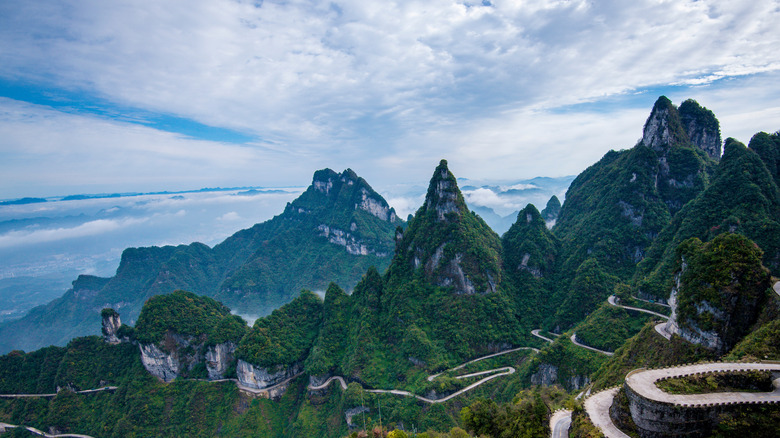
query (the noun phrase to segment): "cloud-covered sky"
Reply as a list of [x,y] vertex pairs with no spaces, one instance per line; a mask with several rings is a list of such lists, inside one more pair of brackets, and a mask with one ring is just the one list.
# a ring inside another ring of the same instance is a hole
[[264,0],[40,0],[0,2],[0,199],[80,193],[192,189],[207,186],[306,186],[316,168],[352,168],[374,186],[426,181],[440,158],[447,158],[456,176],[477,179],[511,180],[577,174],[609,150],[634,146],[655,98],[664,93],[677,104],[690,96],[717,114],[723,135],[747,142],[754,132],[780,130],[780,2],[776,0],[733,1],[639,0],[629,1],[533,0],[524,1],[384,0]]

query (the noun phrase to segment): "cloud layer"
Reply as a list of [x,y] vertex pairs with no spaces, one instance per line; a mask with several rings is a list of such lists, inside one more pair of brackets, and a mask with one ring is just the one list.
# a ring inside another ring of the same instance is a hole
[[[56,110],[0,100],[0,124],[3,184],[24,181],[14,189],[21,194],[36,166],[54,180],[83,179],[88,161],[99,184],[111,183],[102,173],[128,179],[127,185],[157,178],[156,184],[192,184],[197,179],[257,183],[288,178],[303,184],[312,170],[326,166],[355,169],[388,181],[394,177],[422,180],[439,158],[450,157],[468,176],[513,178],[577,173],[610,148],[632,147],[657,93],[681,93],[712,109],[730,96],[741,105],[724,105],[737,130],[778,130],[776,113],[780,64],[780,6],[773,0],[747,2],[643,0],[629,2],[572,0],[488,1],[317,1],[169,0],[152,2],[83,0],[75,1],[44,0],[33,2],[6,2],[0,6],[0,78],[15,86],[61,90],[106,107],[100,117],[84,113],[84,102]],[[169,115],[246,134],[255,139],[239,146],[193,139],[138,125],[148,113]],[[745,115],[768,110],[759,120]],[[56,162],[76,168],[54,170]]]

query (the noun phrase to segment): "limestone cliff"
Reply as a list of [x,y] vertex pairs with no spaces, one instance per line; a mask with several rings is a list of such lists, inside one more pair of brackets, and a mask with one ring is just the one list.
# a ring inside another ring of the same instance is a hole
[[112,344],[116,344],[120,342],[120,340],[117,334],[121,326],[120,315],[114,309],[106,308],[101,311],[102,321],[102,332],[105,341]]
[[256,389],[264,389],[278,384],[293,377],[301,372],[303,368],[302,364],[298,363],[288,366],[277,366],[272,369],[256,366],[239,359],[236,371],[238,380],[242,385]]
[[669,301],[673,311],[666,331],[676,333],[690,342],[702,345],[721,354],[728,351],[747,334],[757,318],[771,284],[769,271],[761,264],[762,251],[750,240],[738,234],[723,233],[706,244],[694,237],[681,244],[678,250],[680,257],[680,269],[676,275],[676,283]]
[[180,376],[196,377],[200,378],[205,376],[190,375],[197,364],[205,364],[208,380],[224,379],[231,364],[235,362],[233,355],[236,349],[236,345],[233,341],[219,344],[206,346],[202,341],[193,336],[181,335],[174,332],[167,332],[161,344],[139,344],[142,364],[149,373],[165,382],[169,382]]

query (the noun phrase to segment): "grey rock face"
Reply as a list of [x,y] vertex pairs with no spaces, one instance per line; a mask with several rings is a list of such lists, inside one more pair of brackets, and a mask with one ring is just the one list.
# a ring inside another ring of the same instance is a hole
[[457,197],[458,193],[457,188],[453,182],[447,179],[449,170],[446,167],[440,170],[440,180],[436,181],[435,196],[429,197],[426,201],[426,207],[430,210],[435,209],[438,221],[446,221],[446,215],[453,213],[461,214],[457,204]]
[[693,100],[687,100],[680,105],[679,110],[682,125],[692,143],[705,152],[713,159],[719,160],[721,154],[722,142],[719,127],[719,123],[712,112],[702,107]]
[[224,378],[224,376],[230,364],[233,360],[233,354],[237,347],[235,343],[229,342],[223,343],[208,347],[205,354],[205,358],[208,375],[210,380],[216,380]]
[[557,366],[545,363],[541,363],[539,367],[537,372],[531,376],[531,383],[535,385],[543,385],[548,386],[553,384],[558,381],[558,368]]
[[237,367],[237,377],[240,383],[245,386],[256,389],[263,389],[280,383],[294,376],[302,371],[302,364],[297,364],[283,368],[277,371],[272,371],[266,368],[258,367],[239,359]]
[[120,317],[118,313],[103,316],[102,321],[102,331],[105,342],[113,344],[117,344],[121,342],[117,335],[117,332],[121,326],[121,322]]
[[166,382],[170,382],[177,378],[180,372],[180,364],[178,358],[172,354],[164,352],[160,348],[153,344],[142,344],[140,347],[142,364],[149,373]]

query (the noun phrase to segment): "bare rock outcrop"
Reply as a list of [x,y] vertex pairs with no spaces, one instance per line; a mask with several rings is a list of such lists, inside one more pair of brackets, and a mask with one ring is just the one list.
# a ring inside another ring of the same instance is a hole
[[257,389],[264,389],[278,384],[293,377],[301,372],[303,368],[301,364],[296,364],[286,367],[277,367],[273,370],[253,365],[245,361],[239,359],[237,366],[237,377],[239,382],[246,387]]

